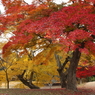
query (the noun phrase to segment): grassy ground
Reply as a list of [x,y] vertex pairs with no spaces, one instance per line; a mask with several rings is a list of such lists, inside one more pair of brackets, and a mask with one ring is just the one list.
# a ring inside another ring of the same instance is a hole
[[36,89],[30,90],[32,89],[8,89],[10,90],[4,89],[0,89],[0,95],[95,95],[95,91],[93,91],[89,89],[78,89],[78,91],[76,92],[64,89],[40,89],[34,90]]

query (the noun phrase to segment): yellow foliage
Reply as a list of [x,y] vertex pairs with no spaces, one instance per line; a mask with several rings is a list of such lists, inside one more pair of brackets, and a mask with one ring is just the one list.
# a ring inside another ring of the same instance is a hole
[[87,55],[83,53],[82,53],[79,63],[80,66],[91,66],[95,65],[95,56],[91,54]]
[[[8,61],[9,64],[13,59],[13,62],[9,69],[8,70],[9,78],[13,78],[12,77],[17,75],[22,74],[23,70],[27,70],[28,71],[24,74],[24,78],[29,79],[30,79],[31,72],[35,72],[34,75],[33,80],[37,82],[35,84],[42,86],[43,85],[47,83],[53,82],[51,81],[54,80],[59,81],[59,77],[57,76],[59,76],[57,70],[58,67],[57,66],[54,54],[56,52],[60,57],[61,62],[63,63],[65,58],[66,58],[67,54],[62,52],[61,51],[61,45],[59,44],[52,45],[54,44],[52,44],[48,46],[49,47],[44,48],[42,52],[41,52],[35,56],[34,57],[32,60],[30,60],[28,55],[23,55],[20,57],[16,57],[18,56],[14,53],[13,53],[10,55],[10,60],[8,60],[9,58],[6,57],[6,61],[7,59]],[[37,42],[40,43],[40,41]],[[8,63],[7,65],[9,65]],[[68,68],[68,65],[67,66]]]
[[64,53],[60,51],[61,46],[57,44],[55,45],[51,45],[47,48],[45,49],[31,60],[31,61],[28,65],[28,69],[26,73],[28,74],[28,78],[31,76],[29,76],[31,72],[31,71],[35,71],[35,74],[36,78],[35,79],[38,83],[39,81],[41,86],[42,85],[46,83],[49,83],[53,80],[51,79],[56,79],[54,80],[59,81],[59,77],[57,76],[59,76],[57,70],[58,67],[57,66],[54,54],[56,51],[58,55],[59,54],[61,56],[63,56],[59,59],[63,62],[64,62],[64,57],[65,59],[67,54]]

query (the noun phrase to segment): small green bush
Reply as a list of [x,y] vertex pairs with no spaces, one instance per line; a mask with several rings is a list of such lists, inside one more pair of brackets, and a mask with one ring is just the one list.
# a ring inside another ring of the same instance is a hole
[[95,77],[93,76],[89,77],[87,77],[87,81],[91,82],[94,81],[95,81]]

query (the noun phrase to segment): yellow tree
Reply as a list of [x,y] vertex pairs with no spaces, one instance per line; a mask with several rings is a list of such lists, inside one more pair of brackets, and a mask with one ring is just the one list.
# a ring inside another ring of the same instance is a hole
[[[63,52],[60,50],[62,50],[61,47],[61,45],[59,44],[50,44],[46,49],[42,49],[44,50],[32,59],[32,64],[35,64],[37,66],[38,64],[38,68],[40,66],[41,67],[42,65],[43,70],[42,68],[43,72],[52,73],[53,73],[54,74],[50,74],[48,75],[52,75],[52,77],[57,75],[54,75],[57,74],[59,76],[61,83],[61,88],[63,84],[64,85],[65,80],[64,81],[63,75],[64,74],[66,73],[67,74],[65,75],[64,76],[66,78],[65,76],[68,74],[67,73],[66,70],[67,72],[66,68],[68,68],[68,66],[69,62],[66,62],[65,66],[64,64],[64,69],[63,66],[63,65],[65,61],[65,58],[67,61],[68,53],[67,55],[64,51],[64,55]],[[60,61],[60,65],[59,63],[56,64],[55,54],[60,56],[60,60],[59,58]],[[29,64],[29,69],[31,72],[31,64]],[[59,72],[59,70],[60,68],[61,70],[61,72]],[[55,71],[54,72],[57,72],[55,73],[54,73],[53,72],[54,69]],[[40,72],[39,68],[38,71],[39,72]],[[46,67],[43,66],[46,65]],[[61,68],[60,67],[61,64]],[[44,79],[46,79],[45,77]]]
[[[2,57],[0,57],[0,66],[2,71],[0,72],[2,76],[3,75],[2,81],[6,80],[6,83],[7,83],[7,87],[9,89],[9,82],[11,78],[13,76],[12,73],[10,71],[11,70],[11,66],[13,66],[15,64],[15,61],[16,61],[16,57],[14,53],[4,59]],[[4,74],[4,75],[3,74]]]

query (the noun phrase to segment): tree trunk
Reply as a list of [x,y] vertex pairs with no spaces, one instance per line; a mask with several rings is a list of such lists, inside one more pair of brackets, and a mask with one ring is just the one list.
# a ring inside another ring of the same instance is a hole
[[5,72],[6,76],[7,88],[8,90],[9,88],[9,80],[7,70]]
[[17,76],[20,81],[25,85],[29,87],[31,89],[38,89],[40,88],[36,86],[31,82],[29,81],[31,80],[28,81],[25,79],[23,77],[26,71],[25,69],[23,73],[21,74],[23,75],[19,75]]
[[61,88],[66,88],[66,82],[67,76],[66,78],[67,74],[64,72],[63,71],[65,66],[68,62],[69,60],[69,56],[65,59],[64,63],[61,64],[59,57],[56,53],[55,55],[55,58],[58,66],[59,68],[57,70],[59,74],[61,84]]
[[70,64],[68,72],[67,81],[67,87],[65,88],[76,91],[77,90],[76,83],[76,69],[78,65],[78,64],[81,54],[78,48],[73,52],[73,55],[70,61]]
[[58,71],[60,77],[61,87],[62,88],[66,88],[66,75],[61,71],[62,72]]

